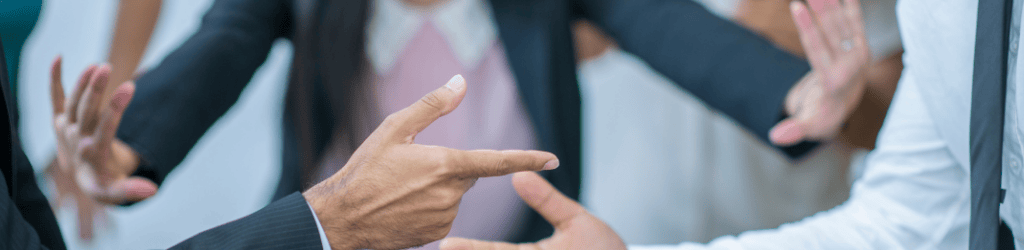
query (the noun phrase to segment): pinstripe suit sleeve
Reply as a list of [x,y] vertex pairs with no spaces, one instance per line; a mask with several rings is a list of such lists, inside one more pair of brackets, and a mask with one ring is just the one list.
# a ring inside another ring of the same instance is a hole
[[296,192],[277,201],[250,215],[226,224],[205,231],[172,247],[171,249],[322,249],[321,240],[312,211],[306,201],[300,193]]

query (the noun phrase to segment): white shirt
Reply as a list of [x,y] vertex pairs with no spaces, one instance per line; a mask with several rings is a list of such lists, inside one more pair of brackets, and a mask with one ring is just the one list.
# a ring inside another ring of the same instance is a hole
[[[743,233],[737,236],[722,237],[704,246],[686,243],[668,247],[634,247],[634,249],[753,249],[967,249],[970,211],[969,129],[978,0],[902,0],[897,6],[900,28],[905,49],[904,61],[906,66],[894,100],[878,141],[878,148],[870,154],[864,176],[855,182],[850,200],[837,208],[776,229]],[[1006,199],[1001,207],[1001,216],[1015,233],[1017,248],[1022,247],[1022,210],[1019,206],[1024,198],[1020,188],[1024,183],[1019,164],[1009,164],[1003,174],[1003,187],[1007,189]],[[1011,141],[1022,134],[1022,128],[1017,125],[1024,109],[1008,110],[1007,126],[1015,133],[1004,135]],[[1013,81],[1008,88],[1009,99],[1019,104],[1024,96],[1021,81]],[[1004,147],[1004,158],[1019,159],[1023,152],[1017,147]],[[1023,70],[1020,64],[1014,66],[1014,77],[1019,78]]]

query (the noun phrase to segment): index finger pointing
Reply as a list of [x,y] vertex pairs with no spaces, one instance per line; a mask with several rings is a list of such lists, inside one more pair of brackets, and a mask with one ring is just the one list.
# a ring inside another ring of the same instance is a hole
[[461,178],[475,178],[501,176],[517,172],[530,171],[552,170],[558,167],[560,163],[556,156],[550,152],[536,151],[508,150],[504,151],[488,150],[478,150],[466,151],[443,148],[439,148],[442,150],[448,150],[449,163],[452,164],[453,174]]

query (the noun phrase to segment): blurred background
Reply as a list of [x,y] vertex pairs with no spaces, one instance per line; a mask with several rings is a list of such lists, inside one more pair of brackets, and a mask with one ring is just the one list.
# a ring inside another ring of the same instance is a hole
[[[615,43],[585,21],[576,24],[580,87],[583,103],[583,169],[582,202],[631,244],[677,243],[683,241],[705,242],[716,237],[750,230],[771,228],[832,208],[848,198],[850,182],[857,177],[861,158],[874,144],[874,134],[880,125],[900,71],[900,44],[893,11],[895,0],[864,0],[869,35],[876,65],[869,74],[869,92],[862,104],[871,106],[859,115],[870,125],[852,125],[844,134],[802,159],[790,160],[646,66],[641,60],[616,48]],[[233,109],[206,134],[182,165],[169,176],[157,196],[131,207],[100,207],[95,215],[79,214],[75,202],[63,202],[55,208],[66,241],[71,249],[143,249],[168,247],[203,230],[249,214],[269,203],[280,174],[282,104],[292,50],[290,42],[280,39]],[[54,200],[58,189],[46,172],[55,152],[48,88],[49,64],[56,54],[64,55],[64,72],[80,72],[90,64],[108,61],[120,0],[45,0],[37,24],[22,50],[17,91],[22,115],[21,133],[28,156],[39,174],[44,191]],[[735,20],[793,53],[803,55],[788,13],[788,0],[702,0],[709,9],[724,18]],[[141,55],[138,72],[156,64],[194,32],[213,0],[173,0],[159,2],[158,16],[150,41]],[[96,227],[87,233],[78,227],[84,216],[95,221]],[[65,73],[65,89],[72,89],[76,75]]]

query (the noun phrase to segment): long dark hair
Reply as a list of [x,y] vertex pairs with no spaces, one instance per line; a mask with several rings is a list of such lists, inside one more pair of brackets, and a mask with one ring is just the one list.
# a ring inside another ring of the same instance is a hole
[[342,138],[354,151],[365,137],[357,121],[365,115],[370,91],[366,73],[369,65],[366,56],[366,28],[369,17],[369,0],[322,0],[315,3],[309,13],[313,16],[300,18],[308,18],[306,27],[297,28],[293,37],[294,55],[285,103],[286,113],[294,129],[298,148],[300,165],[303,169],[301,182],[304,186],[310,182],[308,170],[316,165],[323,156],[324,150],[334,137]]

